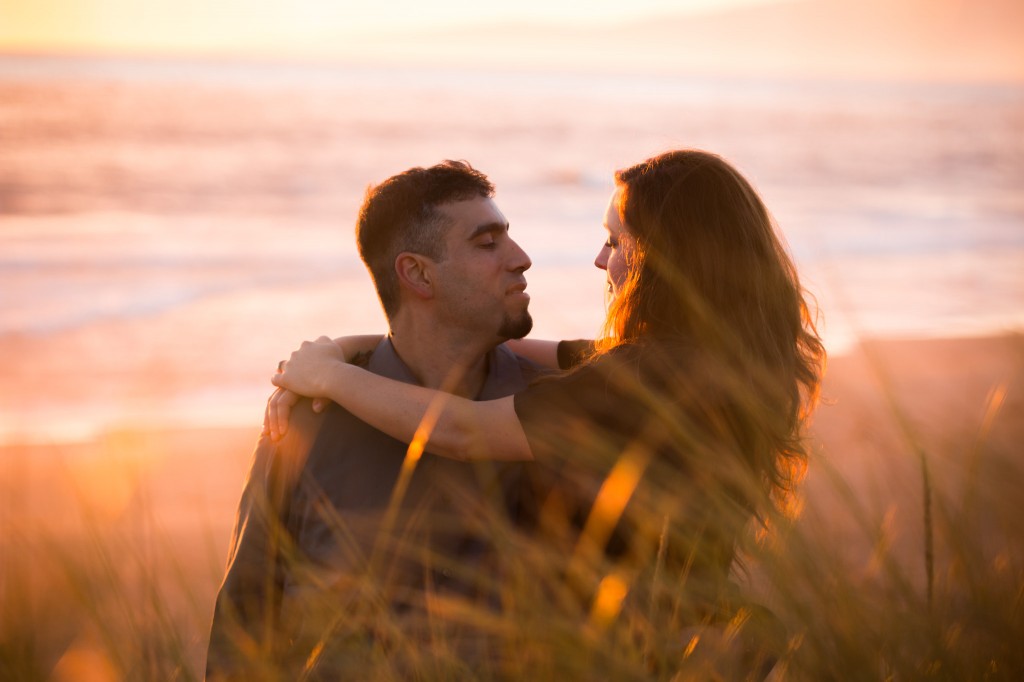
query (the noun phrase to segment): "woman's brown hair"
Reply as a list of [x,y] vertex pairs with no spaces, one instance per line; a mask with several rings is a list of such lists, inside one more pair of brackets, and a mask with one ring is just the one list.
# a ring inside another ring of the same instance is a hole
[[696,150],[671,151],[615,173],[620,217],[635,242],[625,282],[610,307],[606,323],[607,347],[655,340],[682,341],[719,369],[728,367],[728,375],[717,379],[733,397],[741,394],[745,413],[758,410],[756,446],[743,453],[783,509],[791,503],[793,489],[806,469],[806,451],[800,436],[817,396],[826,355],[794,266],[774,228],[772,218],[754,189],[733,167],[716,155]]

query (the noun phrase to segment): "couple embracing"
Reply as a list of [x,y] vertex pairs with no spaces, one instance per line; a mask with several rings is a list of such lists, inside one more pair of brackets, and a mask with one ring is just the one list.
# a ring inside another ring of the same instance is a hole
[[[595,265],[606,271],[610,298],[603,335],[592,342],[524,339],[532,327],[524,272],[532,265],[493,199],[494,188],[485,176],[461,161],[410,169],[368,190],[357,223],[357,241],[388,319],[389,335],[308,341],[279,367],[265,427],[241,501],[226,573],[215,611],[208,663],[208,679],[639,679],[699,670],[692,650],[700,635],[755,611],[739,598],[730,575],[742,536],[786,508],[806,464],[801,430],[816,397],[825,355],[796,273],[759,195],[731,165],[706,151],[671,151],[617,172]],[[764,609],[730,653],[730,674],[758,677],[770,669],[782,630]]]

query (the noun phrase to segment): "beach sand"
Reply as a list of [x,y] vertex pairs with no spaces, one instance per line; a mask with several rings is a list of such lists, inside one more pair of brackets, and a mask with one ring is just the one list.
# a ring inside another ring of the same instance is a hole
[[991,338],[871,341],[860,344],[852,353],[831,360],[811,431],[813,455],[805,484],[807,521],[819,515],[822,527],[830,529],[837,549],[842,548],[852,564],[869,560],[868,540],[836,488],[836,477],[849,485],[849,494],[871,518],[884,519],[892,549],[909,567],[910,576],[923,577],[924,527],[924,471],[930,483],[933,522],[977,502],[976,495],[1004,487],[1013,480],[1024,484],[1024,459],[1020,450],[1024,437],[1024,336],[1013,335]]
[[[79,670],[117,667],[100,652],[104,619],[128,602],[134,614],[117,616],[137,625],[126,637],[160,639],[160,628],[186,633],[175,656],[196,671],[204,659],[209,616],[226,553],[236,505],[259,429],[205,429],[168,431],[122,430],[85,443],[5,446],[0,449],[0,541],[5,639],[32,650],[32,658],[55,666],[54,679],[71,679]],[[846,356],[832,358],[811,433],[813,452],[804,517],[819,526],[853,566],[869,564],[873,545],[847,512],[850,497],[863,505],[871,518],[882,519],[891,544],[915,572],[923,549],[922,458],[927,461],[936,515],[949,512],[946,502],[985,492],[988,483],[1024,482],[1020,443],[1024,441],[1024,336],[989,338],[866,342]],[[835,475],[849,484],[848,498],[837,492]],[[106,588],[80,589],[85,578]]]

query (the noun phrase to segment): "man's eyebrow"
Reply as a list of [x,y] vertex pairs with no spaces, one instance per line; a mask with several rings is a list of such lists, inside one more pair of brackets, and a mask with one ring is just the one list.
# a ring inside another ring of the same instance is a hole
[[483,234],[491,232],[503,232],[509,230],[509,223],[491,222],[476,227],[467,239],[471,240]]

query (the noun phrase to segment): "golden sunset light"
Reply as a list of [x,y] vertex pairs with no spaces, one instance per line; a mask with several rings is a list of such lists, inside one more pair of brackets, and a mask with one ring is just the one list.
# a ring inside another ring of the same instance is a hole
[[0,5],[0,50],[11,52],[323,59],[370,64],[472,65],[501,67],[599,69],[618,72],[638,69],[655,72],[898,79],[1024,81],[1024,4],[1011,0],[964,3],[957,0],[714,0],[614,2],[527,2],[495,5],[463,2],[422,3],[406,0],[378,5],[320,0],[294,2],[227,0],[220,2],[153,0],[1,0]]
[[0,680],[324,680],[639,680],[1024,679],[1024,515],[1024,361],[1024,0],[12,0],[0,0],[0,530]]
[[540,23],[582,27],[612,23],[655,14],[708,11],[768,3],[773,0],[640,0],[627,5],[609,0],[586,2],[546,2],[531,0],[513,3],[483,3],[449,0],[426,4],[415,0],[399,0],[376,4],[343,0],[299,0],[291,3],[278,0],[222,0],[214,3],[197,0],[1,0],[0,7],[0,47],[23,50],[54,51],[94,50],[103,52],[232,53],[250,55],[307,53],[312,43],[318,50],[346,54],[345,41],[400,31],[417,31],[464,26],[510,23],[526,26]]

